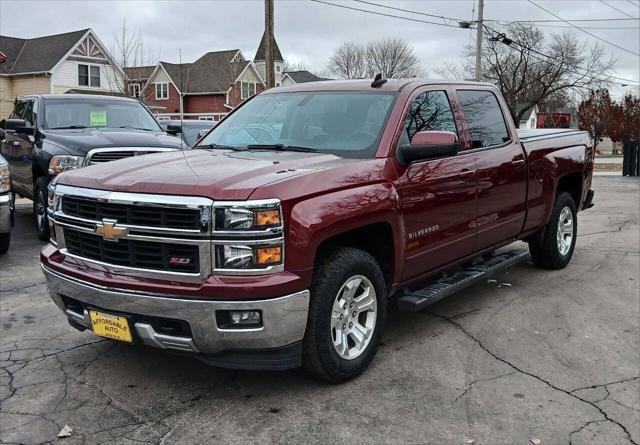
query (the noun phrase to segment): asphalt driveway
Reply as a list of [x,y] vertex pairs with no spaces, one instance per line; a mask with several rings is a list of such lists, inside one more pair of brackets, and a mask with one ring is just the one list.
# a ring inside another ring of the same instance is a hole
[[[75,331],[49,299],[37,258],[41,245],[33,232],[29,204],[19,205],[11,250],[0,259],[0,440],[4,443],[235,443],[409,443],[464,444],[611,444],[640,443],[640,180],[609,176],[595,178],[596,207],[580,215],[578,245],[572,264],[562,271],[543,271],[525,263],[435,305],[423,313],[391,312],[383,345],[369,370],[357,380],[336,386],[316,382],[298,371],[279,373],[231,371],[206,367],[196,360],[101,339],[91,333]],[[70,437],[57,440],[57,434],[66,424],[73,429]]]

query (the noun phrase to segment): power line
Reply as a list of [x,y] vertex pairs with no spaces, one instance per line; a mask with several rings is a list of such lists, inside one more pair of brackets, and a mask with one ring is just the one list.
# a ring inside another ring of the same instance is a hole
[[[561,18],[557,20],[551,19],[529,20],[513,20],[509,23],[547,23],[570,22],[595,22],[618,21],[624,21],[639,20],[636,18],[614,18],[592,19],[568,19],[566,20]],[[487,19],[484,21],[490,21],[495,22],[504,21],[504,19]]]
[[400,16],[358,8],[344,5],[340,4],[331,3],[323,0],[310,0],[310,1],[322,4],[329,5],[336,7],[363,12],[371,14],[376,15],[401,19],[414,22],[425,23],[454,28],[460,29],[458,25],[451,25],[449,24],[430,21]]
[[355,2],[366,4],[383,8],[405,12],[425,16],[435,18],[439,18],[443,20],[448,20],[457,22],[465,20],[461,19],[432,14],[411,10],[395,7],[363,0],[352,0]]
[[638,18],[634,17],[626,12],[611,4],[604,0],[598,0],[602,3],[619,12],[624,15],[633,19],[638,20]]
[[[605,30],[640,30],[640,27],[599,27],[583,26],[582,29]],[[535,26],[539,27],[548,28],[553,28],[572,29],[572,26],[564,25],[535,24]],[[502,26],[508,26],[508,24],[515,22],[493,22],[499,24]]]
[[[576,66],[571,67],[576,70],[581,70],[584,72],[576,72],[556,63],[554,58],[550,56],[523,44],[511,38],[508,38],[512,43],[530,52],[538,55],[544,57],[544,60],[534,56],[531,56],[537,60],[549,63],[555,66],[564,68],[564,70],[572,74],[582,76],[589,75],[589,69]],[[599,81],[604,82],[617,83],[611,80],[614,79],[637,85],[640,85],[640,81],[628,79],[610,75],[604,74],[605,78],[593,75],[592,78]],[[506,35],[486,25],[483,26],[497,37]],[[522,50],[518,51],[522,53]]]
[[540,5],[539,5],[532,0],[527,0],[527,1],[540,9],[572,26],[573,28],[577,29],[586,34],[601,41],[619,49],[634,55],[640,56],[640,54],[627,49],[617,44],[604,39],[564,19],[558,15]]

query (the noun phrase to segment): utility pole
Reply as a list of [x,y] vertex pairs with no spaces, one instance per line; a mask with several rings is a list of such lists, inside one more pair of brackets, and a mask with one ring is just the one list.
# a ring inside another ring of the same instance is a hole
[[265,0],[265,48],[266,70],[266,83],[267,88],[273,88],[275,85],[274,60],[274,47],[273,42],[275,41],[274,36],[274,21],[273,17],[274,13],[274,0]]
[[481,76],[481,56],[482,50],[483,28],[483,20],[484,0],[479,0],[478,16],[477,25],[477,32],[475,68],[475,76],[476,80],[480,80]]

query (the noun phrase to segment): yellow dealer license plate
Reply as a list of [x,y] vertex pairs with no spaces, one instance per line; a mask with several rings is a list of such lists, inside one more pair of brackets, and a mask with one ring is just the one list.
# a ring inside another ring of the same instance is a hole
[[117,340],[128,342],[132,342],[132,335],[128,324],[128,320],[124,317],[107,314],[100,312],[91,310],[89,311],[93,330],[97,335]]

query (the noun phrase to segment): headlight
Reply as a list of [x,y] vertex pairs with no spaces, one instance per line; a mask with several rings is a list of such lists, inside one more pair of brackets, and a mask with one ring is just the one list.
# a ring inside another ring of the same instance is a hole
[[47,188],[48,194],[48,210],[52,212],[57,211],[59,206],[60,196],[55,194],[55,188],[56,178],[49,183]]
[[10,190],[10,182],[9,169],[8,164],[4,163],[3,162],[0,166],[0,192],[6,192]]
[[230,271],[234,270],[243,271],[253,271],[258,272],[262,270],[270,270],[283,264],[283,256],[284,250],[282,241],[274,242],[267,241],[263,244],[254,245],[237,243],[221,245],[215,245],[215,259],[216,269],[224,271]]
[[56,175],[65,171],[72,170],[82,167],[84,161],[84,157],[80,156],[59,155],[52,158],[49,165],[49,174]]
[[238,275],[253,275],[277,272],[284,269],[283,217],[281,204],[278,199],[269,199],[237,202],[215,202],[214,207],[213,244],[215,269],[215,273]]
[[263,200],[261,201],[249,201],[241,203],[221,203],[215,210],[215,231],[220,232],[233,232],[270,231],[277,231],[282,228],[282,214],[279,200]]

